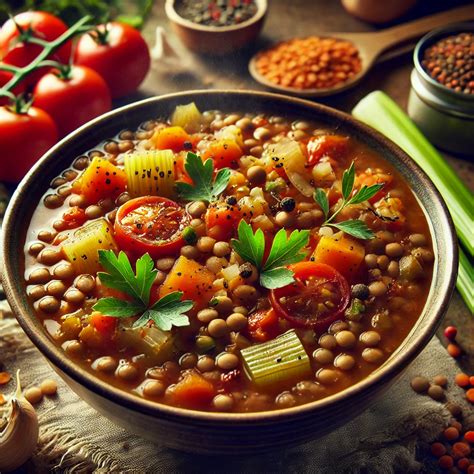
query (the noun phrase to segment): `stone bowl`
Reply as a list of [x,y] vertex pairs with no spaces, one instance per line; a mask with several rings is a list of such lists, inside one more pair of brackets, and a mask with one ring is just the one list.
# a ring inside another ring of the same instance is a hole
[[[2,257],[4,261],[3,284],[9,302],[21,326],[56,371],[76,393],[99,412],[132,433],[176,449],[190,452],[239,454],[275,450],[313,440],[342,425],[362,412],[391,385],[427,344],[434,334],[447,308],[456,280],[458,258],[455,232],[446,206],[430,179],[398,146],[374,130],[346,114],[319,104],[291,97],[262,92],[217,90],[213,91],[192,91],[150,98],[110,112],[84,125],[61,141],[42,157],[21,182],[8,207],[3,227]],[[408,182],[427,218],[433,242],[435,257],[432,285],[423,311],[414,327],[400,346],[383,365],[362,381],[330,397],[304,405],[276,411],[234,414],[201,412],[158,404],[113,387],[74,363],[50,338],[35,315],[26,293],[24,277],[24,249],[26,233],[35,207],[47,189],[51,180],[72,163],[75,158],[123,129],[134,128],[147,119],[169,116],[175,106],[193,101],[201,110],[218,109],[225,111],[260,111],[319,121],[356,137],[377,151],[400,172]]]

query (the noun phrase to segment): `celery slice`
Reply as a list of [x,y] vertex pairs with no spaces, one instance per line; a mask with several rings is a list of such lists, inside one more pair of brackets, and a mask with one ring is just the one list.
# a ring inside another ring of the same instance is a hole
[[125,155],[125,171],[127,175],[127,185],[129,194],[134,197],[150,195],[155,195],[173,198],[174,194],[175,175],[174,156],[172,150],[150,150],[148,151],[139,151]]
[[113,236],[112,226],[104,219],[98,219],[87,224],[80,228],[70,237],[63,243],[62,248],[67,259],[73,266],[77,273],[93,274],[102,268],[99,263],[98,249],[111,250],[117,249]]
[[180,126],[188,132],[193,133],[199,131],[200,126],[202,121],[202,116],[199,110],[194,102],[184,105],[177,106],[172,114],[171,123],[172,126]]
[[254,382],[260,388],[282,383],[288,382],[308,376],[311,372],[311,367],[309,358],[299,338],[293,329],[270,341],[243,349],[241,353],[243,359],[245,372],[248,378]]
[[[396,143],[428,174],[443,197],[450,212],[461,244],[459,255],[459,271],[456,286],[471,312],[474,313],[473,280],[473,269],[470,259],[473,255],[474,239],[472,239],[473,219],[473,195],[451,167],[428,141],[413,122],[391,98],[381,91],[374,91],[361,100],[355,107],[352,112],[354,116],[384,134]],[[466,255],[462,247],[468,251]]]

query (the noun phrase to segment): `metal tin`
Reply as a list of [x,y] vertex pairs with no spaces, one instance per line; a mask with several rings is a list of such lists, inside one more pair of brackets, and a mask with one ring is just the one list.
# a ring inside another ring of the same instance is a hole
[[464,22],[450,25],[433,31],[423,37],[418,43],[414,52],[414,68],[411,75],[411,88],[408,103],[408,114],[432,143],[444,150],[461,154],[474,154],[474,95],[453,91],[435,80],[425,71],[421,64],[426,48],[443,38],[462,32],[474,31],[474,22]]

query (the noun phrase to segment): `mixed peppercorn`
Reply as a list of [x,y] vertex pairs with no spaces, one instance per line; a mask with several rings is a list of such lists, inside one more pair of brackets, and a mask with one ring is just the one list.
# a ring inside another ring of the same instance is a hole
[[422,65],[431,77],[443,85],[457,92],[468,94],[474,94],[474,34],[471,32],[464,32],[447,37],[440,40],[425,50]]
[[208,26],[219,26],[217,27],[229,26],[241,23],[249,19],[255,15],[257,11],[257,6],[254,0],[205,0],[201,1],[183,0],[177,5],[176,10],[180,16],[195,23]]

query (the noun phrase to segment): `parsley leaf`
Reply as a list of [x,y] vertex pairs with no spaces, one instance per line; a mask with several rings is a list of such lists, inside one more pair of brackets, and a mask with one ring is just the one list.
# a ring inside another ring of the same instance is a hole
[[357,238],[362,239],[369,239],[373,238],[373,233],[368,227],[365,223],[359,220],[349,220],[338,223],[332,224],[332,226],[340,230]]
[[188,318],[184,313],[192,308],[193,302],[189,300],[181,301],[182,292],[175,291],[165,296],[149,307],[150,293],[157,271],[154,267],[154,262],[148,254],[143,255],[136,263],[136,275],[125,252],[120,252],[117,257],[112,250],[99,250],[99,262],[108,273],[102,272],[97,273],[101,281],[106,286],[124,292],[133,299],[129,301],[113,297],[101,298],[92,308],[107,316],[121,318],[140,316],[134,323],[132,327],[141,327],[147,325],[150,320],[154,322],[157,327],[165,331],[169,330],[174,326],[186,326],[190,324]]
[[262,261],[265,249],[265,241],[263,233],[259,228],[254,234],[251,225],[241,220],[238,227],[238,235],[239,239],[232,239],[231,243],[233,248],[244,260],[249,262],[256,266],[260,273],[260,285],[269,289],[273,289],[288,285],[294,281],[293,272],[285,266],[302,260],[306,254],[300,250],[307,245],[309,240],[309,231],[305,230],[302,231],[294,230],[288,238],[284,229],[280,229],[275,236],[268,256],[264,265]]
[[207,159],[204,163],[199,156],[193,153],[188,153],[186,158],[185,169],[193,181],[193,185],[182,182],[177,182],[176,186],[179,196],[183,199],[191,201],[197,200],[201,201],[210,202],[216,200],[220,194],[224,191],[227,186],[230,179],[231,173],[230,168],[223,168],[219,170],[213,181],[214,167],[213,159]]
[[355,167],[353,161],[349,168],[343,172],[342,183],[342,202],[338,209],[329,217],[329,203],[327,195],[322,188],[317,188],[314,194],[314,200],[320,205],[325,217],[325,221],[321,226],[332,226],[348,234],[360,239],[370,239],[374,237],[372,230],[363,222],[359,220],[349,220],[335,223],[333,221],[338,214],[345,208],[350,205],[363,203],[373,197],[385,185],[382,183],[369,186],[364,186],[353,194],[355,179]]

